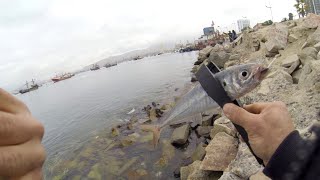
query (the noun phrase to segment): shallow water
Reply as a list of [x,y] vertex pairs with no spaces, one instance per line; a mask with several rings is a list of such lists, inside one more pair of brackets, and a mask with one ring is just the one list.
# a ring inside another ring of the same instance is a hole
[[[34,116],[40,120],[45,126],[45,136],[43,141],[47,150],[48,156],[45,166],[45,171],[46,179],[72,179],[76,178],[87,179],[107,179],[112,177],[112,174],[117,177],[121,176],[125,179],[128,178],[128,173],[134,177],[136,172],[126,172],[125,162],[133,165],[139,162],[142,168],[151,171],[147,162],[153,162],[153,160],[145,160],[145,158],[157,158],[164,155],[162,150],[154,151],[149,142],[151,136],[148,134],[143,134],[138,138],[140,142],[132,146],[121,149],[107,147],[111,144],[108,128],[120,122],[132,118],[127,114],[133,107],[138,111],[144,106],[154,101],[159,102],[179,94],[176,90],[177,88],[182,89],[190,80],[190,71],[197,57],[195,52],[190,53],[178,54],[165,54],[160,56],[145,58],[141,60],[126,62],[107,69],[103,67],[100,71],[87,72],[79,74],[72,78],[58,83],[45,85],[37,90],[23,95],[17,96],[28,105]],[[158,174],[156,177],[163,177],[162,168],[156,173],[157,165],[152,170],[152,176]],[[169,147],[169,143],[164,140],[163,145]],[[149,155],[144,157],[143,153],[149,153]],[[171,157],[170,161],[175,158]]]

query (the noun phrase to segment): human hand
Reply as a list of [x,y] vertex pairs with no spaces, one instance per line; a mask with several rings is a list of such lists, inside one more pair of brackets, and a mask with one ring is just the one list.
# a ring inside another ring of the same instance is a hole
[[1,89],[0,90],[0,160],[0,176],[5,177],[9,177],[13,179],[42,179],[42,166],[45,159],[45,150],[41,143],[42,138],[44,134],[44,128],[42,124],[32,117],[32,116],[26,105],[8,93]]
[[267,165],[270,159],[276,150],[283,141],[289,134],[295,130],[292,120],[286,106],[283,102],[273,102],[271,103],[258,103],[250,105],[244,106],[244,108],[241,108],[233,104],[226,104],[223,109],[225,114],[232,122],[241,126],[247,131],[249,139],[250,144],[255,154],[263,160],[265,165]]

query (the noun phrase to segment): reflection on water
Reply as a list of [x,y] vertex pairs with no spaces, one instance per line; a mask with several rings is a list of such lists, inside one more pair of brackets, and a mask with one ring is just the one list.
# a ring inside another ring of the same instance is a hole
[[[151,135],[143,134],[136,138],[139,143],[126,148],[117,149],[117,144],[112,144],[113,140],[109,136],[107,129],[120,121],[124,121],[131,118],[126,113],[133,108],[138,109],[153,101],[157,102],[164,99],[168,99],[177,94],[175,88],[183,88],[190,80],[190,71],[196,58],[196,52],[183,54],[167,54],[155,57],[145,58],[143,60],[126,62],[114,67],[93,72],[86,72],[78,75],[71,79],[54,84],[47,85],[34,92],[17,96],[29,106],[35,117],[39,119],[45,125],[46,133],[44,139],[44,143],[48,153],[48,158],[46,162],[46,176],[50,179],[55,176],[58,179],[64,179],[86,177],[96,179],[108,179],[112,173],[116,176],[122,173],[128,173],[125,165],[141,163],[141,168],[134,172],[129,172],[133,177],[137,174],[145,174],[148,164],[142,162],[154,162],[143,158],[156,158],[162,155],[163,151],[154,151],[149,143]],[[159,147],[160,148],[169,142],[163,141],[164,145]],[[165,162],[169,159],[161,159]],[[147,152],[148,156],[144,156]],[[128,153],[129,148],[131,153]],[[110,148],[111,143],[113,147]]]

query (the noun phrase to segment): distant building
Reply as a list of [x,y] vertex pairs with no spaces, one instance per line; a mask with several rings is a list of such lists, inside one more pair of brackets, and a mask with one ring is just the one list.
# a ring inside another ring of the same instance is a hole
[[214,27],[207,27],[203,29],[204,35],[208,36],[214,34]]
[[250,20],[246,19],[241,19],[237,21],[239,30],[240,33],[244,28],[249,27],[250,27]]
[[318,14],[319,16],[320,12],[320,0],[306,0],[307,9],[307,13],[311,13]]

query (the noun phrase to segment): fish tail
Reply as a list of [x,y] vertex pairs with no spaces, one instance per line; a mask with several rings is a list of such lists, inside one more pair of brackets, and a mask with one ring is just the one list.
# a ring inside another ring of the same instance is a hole
[[142,125],[139,127],[143,130],[147,131],[151,131],[153,134],[153,143],[154,147],[157,147],[158,142],[159,142],[161,130],[160,126],[150,125]]

